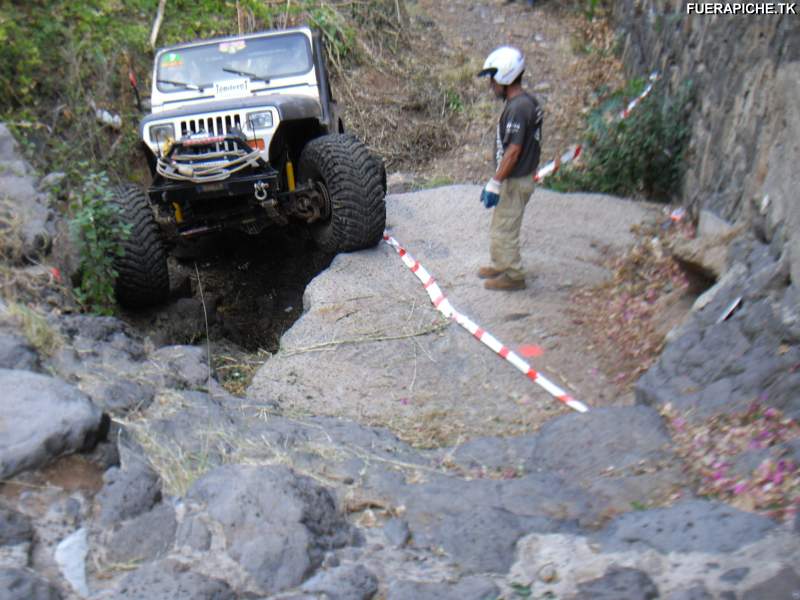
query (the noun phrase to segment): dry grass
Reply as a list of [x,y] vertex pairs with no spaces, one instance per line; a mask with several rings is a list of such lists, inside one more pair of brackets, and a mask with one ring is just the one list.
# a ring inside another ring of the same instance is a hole
[[13,322],[18,326],[29,343],[43,356],[52,356],[63,344],[63,339],[58,330],[47,322],[46,318],[34,309],[17,303],[11,303],[8,307],[8,312]]

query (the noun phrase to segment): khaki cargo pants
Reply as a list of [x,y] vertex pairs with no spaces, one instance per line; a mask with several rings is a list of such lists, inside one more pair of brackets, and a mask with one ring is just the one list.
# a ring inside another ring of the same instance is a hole
[[490,254],[493,267],[504,272],[511,280],[524,280],[524,273],[520,249],[520,231],[524,212],[535,186],[532,175],[523,177],[506,179],[502,183],[499,204],[494,208],[490,233],[491,239]]

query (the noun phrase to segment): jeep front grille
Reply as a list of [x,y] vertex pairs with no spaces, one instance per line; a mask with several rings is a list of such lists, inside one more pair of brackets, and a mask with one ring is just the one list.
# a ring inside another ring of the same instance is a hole
[[210,117],[206,117],[195,119],[180,120],[180,137],[193,133],[197,133],[203,131],[211,135],[224,135],[229,133],[234,129],[242,130],[243,115],[237,114],[229,114],[222,116]]

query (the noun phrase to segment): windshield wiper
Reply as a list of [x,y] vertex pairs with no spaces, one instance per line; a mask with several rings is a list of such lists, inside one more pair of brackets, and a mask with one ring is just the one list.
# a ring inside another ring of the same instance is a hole
[[236,74],[248,77],[252,80],[260,80],[268,84],[270,83],[270,79],[266,77],[262,76],[249,72],[231,68],[223,67],[221,70],[229,73]]
[[190,83],[178,81],[162,79],[158,79],[157,82],[181,87],[185,89],[193,90],[198,91],[203,91],[204,87],[200,86]]

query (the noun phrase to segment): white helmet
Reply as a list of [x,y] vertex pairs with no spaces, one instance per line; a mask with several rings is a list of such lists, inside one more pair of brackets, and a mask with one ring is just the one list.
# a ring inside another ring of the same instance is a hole
[[524,57],[520,50],[509,46],[501,46],[490,53],[484,63],[483,68],[478,74],[479,77],[489,75],[500,85],[511,85],[525,69],[525,64]]

